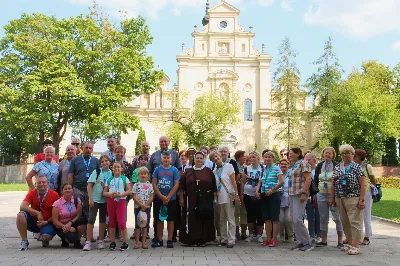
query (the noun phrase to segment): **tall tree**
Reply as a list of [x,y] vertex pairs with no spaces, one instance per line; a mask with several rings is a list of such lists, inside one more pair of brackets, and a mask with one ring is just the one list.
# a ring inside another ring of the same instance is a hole
[[139,128],[139,133],[136,141],[135,150],[135,155],[140,155],[142,151],[141,146],[142,146],[142,142],[146,140],[146,135],[145,131],[141,128]]
[[231,127],[235,126],[239,121],[239,115],[241,108],[238,95],[230,88],[223,92],[212,92],[203,94],[196,98],[191,108],[187,108],[184,104],[186,103],[185,97],[187,97],[187,93],[182,92],[172,119],[172,123],[168,129],[169,137],[180,145],[184,143],[198,148],[203,145],[219,145]]
[[274,115],[277,119],[276,127],[278,127],[277,138],[283,140],[287,144],[287,148],[293,145],[299,145],[304,142],[305,123],[304,102],[300,101],[306,96],[305,92],[300,90],[299,85],[300,77],[300,73],[295,60],[298,53],[292,49],[290,40],[287,36],[279,47],[279,58],[277,64],[277,68],[273,75],[275,86],[275,90],[272,95],[272,102],[276,111]]
[[[114,130],[125,132],[138,127],[138,119],[123,109],[134,95],[153,92],[163,74],[153,69],[153,59],[146,54],[146,46],[152,42],[149,29],[142,17],[131,19],[124,19],[117,25],[112,24],[95,4],[89,14],[60,20],[38,13],[33,15],[23,14],[21,18],[10,22],[5,28],[5,36],[0,42],[0,77],[2,81],[0,104],[13,106],[23,115],[21,121],[32,119],[29,125],[39,132],[39,143],[46,136],[52,137],[57,150],[60,141],[64,135],[68,124],[84,124],[85,134],[89,139],[95,139]],[[9,119],[13,114],[8,106],[0,114],[2,119]],[[8,135],[14,135],[16,131],[9,131]]]

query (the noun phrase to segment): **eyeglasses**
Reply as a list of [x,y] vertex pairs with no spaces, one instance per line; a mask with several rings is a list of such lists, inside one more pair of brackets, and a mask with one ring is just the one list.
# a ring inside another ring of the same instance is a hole
[[345,156],[353,154],[350,152],[344,152],[340,154],[342,155],[340,156]]
[[81,144],[79,143],[70,143],[75,146],[79,146]]

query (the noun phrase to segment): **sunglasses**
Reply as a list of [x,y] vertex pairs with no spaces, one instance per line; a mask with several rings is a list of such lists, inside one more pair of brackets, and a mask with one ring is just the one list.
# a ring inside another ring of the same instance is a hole
[[81,144],[79,143],[70,143],[75,146],[79,146]]

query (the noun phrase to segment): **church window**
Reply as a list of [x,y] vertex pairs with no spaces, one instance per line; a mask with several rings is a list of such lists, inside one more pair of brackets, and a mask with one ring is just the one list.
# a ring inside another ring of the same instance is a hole
[[245,99],[244,104],[244,120],[247,121],[252,121],[252,100],[250,99]]
[[244,44],[242,44],[242,52],[245,52],[246,50],[246,45]]

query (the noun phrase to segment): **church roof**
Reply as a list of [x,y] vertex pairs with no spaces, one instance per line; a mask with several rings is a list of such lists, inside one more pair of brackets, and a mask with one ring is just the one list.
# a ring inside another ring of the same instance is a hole
[[222,0],[219,4],[209,9],[208,13],[240,13],[240,10],[229,4],[226,1]]

